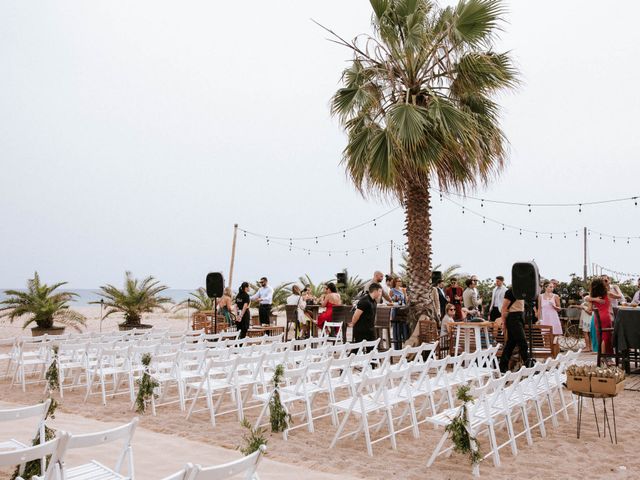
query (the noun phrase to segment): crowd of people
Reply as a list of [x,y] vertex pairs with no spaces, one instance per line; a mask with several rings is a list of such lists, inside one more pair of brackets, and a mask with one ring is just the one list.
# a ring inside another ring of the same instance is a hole
[[[513,350],[518,346],[522,361],[527,362],[528,350],[524,328],[524,314],[526,306],[523,300],[518,300],[501,275],[496,276],[489,304],[483,306],[483,298],[478,292],[478,276],[472,275],[464,281],[464,289],[457,278],[451,277],[448,287],[441,278],[435,282],[439,308],[438,322],[441,335],[449,335],[451,326],[454,322],[469,321],[490,321],[498,328],[503,327],[508,334],[501,361],[501,368],[506,369]],[[353,341],[375,339],[375,307],[382,303],[398,307],[408,304],[410,293],[399,278],[376,271],[369,281],[365,283],[353,306],[351,320],[348,326],[353,328]],[[592,279],[588,292],[584,292],[582,297],[580,323],[584,336],[587,351],[596,351],[601,348],[604,353],[612,350],[612,340],[610,331],[603,330],[601,344],[596,340],[594,312],[597,312],[602,329],[611,328],[619,303],[626,300],[619,287],[612,283],[609,276],[604,275]],[[266,277],[261,277],[258,289],[253,295],[249,294],[250,286],[248,282],[242,282],[234,302],[230,288],[226,289],[224,297],[220,300],[219,310],[229,321],[234,320],[242,338],[246,335],[250,325],[250,302],[257,302],[260,325],[269,325],[270,321],[274,292]],[[344,304],[335,283],[329,282],[323,285],[325,291],[318,299],[308,286],[293,285],[286,301],[287,305],[296,306],[296,318],[303,337],[309,337],[313,315],[308,307],[315,306],[323,307],[324,311],[317,316],[317,327],[322,330],[324,323],[332,321],[335,307]],[[531,306],[535,323],[550,326],[554,337],[563,334],[560,316],[561,302],[557,291],[559,282],[554,279],[543,282],[540,295]],[[632,302],[640,305],[640,278],[638,288],[633,297]],[[394,336],[401,335],[406,339],[409,332],[394,331]]]

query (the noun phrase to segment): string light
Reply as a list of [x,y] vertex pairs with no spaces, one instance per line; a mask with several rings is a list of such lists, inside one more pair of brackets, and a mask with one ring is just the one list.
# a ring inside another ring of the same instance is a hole
[[612,203],[623,202],[630,200],[636,201],[639,195],[611,199],[592,201],[586,201],[571,203],[545,203],[523,202],[496,200],[481,198],[455,192],[442,190],[432,187],[431,189],[439,193],[442,199],[443,194],[471,200],[480,201],[481,204],[488,203],[519,206],[526,206],[531,210],[532,207],[580,207],[590,205],[608,204]]
[[582,211],[582,204],[579,204],[579,213],[583,212]]
[[532,204],[528,204],[528,210],[530,214],[532,212],[531,205]]

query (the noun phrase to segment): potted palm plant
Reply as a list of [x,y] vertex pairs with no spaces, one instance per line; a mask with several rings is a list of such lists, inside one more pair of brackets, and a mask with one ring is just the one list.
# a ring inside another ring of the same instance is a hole
[[[151,328],[152,325],[141,323],[143,314],[152,312],[157,309],[166,312],[165,305],[171,302],[170,298],[161,296],[162,292],[169,288],[161,284],[150,275],[141,281],[133,277],[131,272],[126,272],[124,288],[120,289],[112,285],[101,286],[98,294],[102,299],[106,308],[102,320],[118,312],[124,316],[124,322],[118,325],[120,330],[130,330],[134,328]],[[101,300],[90,303],[100,304]]]
[[175,305],[174,309],[176,312],[190,308],[197,312],[206,311],[212,311],[214,307],[214,302],[212,298],[209,298],[205,289],[201,287],[196,290],[196,291],[189,293],[189,298],[182,301]]
[[1,302],[0,318],[7,317],[11,323],[17,318],[25,316],[24,328],[34,323],[37,325],[31,329],[33,337],[45,334],[62,334],[67,325],[79,331],[81,326],[85,325],[86,317],[80,313],[69,309],[69,304],[78,294],[66,291],[54,292],[68,282],[62,282],[50,285],[41,282],[38,273],[34,272],[34,278],[28,280],[26,290],[5,290],[5,294],[8,298]]

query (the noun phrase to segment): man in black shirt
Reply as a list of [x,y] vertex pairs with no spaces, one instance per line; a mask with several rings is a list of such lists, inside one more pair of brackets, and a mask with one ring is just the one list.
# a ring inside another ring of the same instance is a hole
[[382,286],[378,283],[370,283],[367,294],[359,300],[351,322],[348,326],[353,328],[353,342],[359,342],[365,340],[376,340],[374,325],[375,323],[376,307],[382,295]]

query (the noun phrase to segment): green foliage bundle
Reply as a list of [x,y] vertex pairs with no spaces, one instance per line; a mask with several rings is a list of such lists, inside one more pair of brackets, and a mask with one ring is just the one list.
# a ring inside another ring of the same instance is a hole
[[476,437],[472,437],[469,432],[469,428],[467,412],[467,403],[473,401],[473,396],[469,395],[470,386],[460,386],[457,391],[457,399],[463,403],[458,413],[450,424],[444,429],[449,433],[454,446],[454,451],[464,455],[468,455],[470,460],[473,465],[477,465],[481,461],[482,457],[479,448]]
[[57,361],[59,348],[56,344],[52,349],[53,352],[52,361],[46,372],[46,378],[49,390],[54,391],[59,389],[59,376],[58,365]]
[[248,430],[248,433],[243,435],[242,438],[244,445],[237,447],[243,455],[247,456],[253,453],[259,449],[261,445],[267,445],[267,438],[264,436],[265,430],[259,427],[253,427],[249,421],[245,418],[241,423],[242,427]]
[[[36,475],[40,476],[45,474],[41,470],[41,464],[40,459],[27,462],[25,466],[24,472],[20,475],[20,466],[17,466],[10,480],[14,480],[19,477],[29,479]],[[51,397],[51,403],[45,417],[45,421],[50,418],[55,419],[55,411],[59,404]],[[48,427],[45,422],[45,442],[55,438],[55,430]],[[35,446],[41,443],[40,438],[40,433],[39,430],[32,442],[32,446]],[[51,456],[47,456],[46,464],[48,464]]]
[[144,368],[143,374],[141,379],[135,380],[138,387],[138,391],[136,399],[136,411],[139,413],[144,413],[146,406],[146,402],[149,401],[154,393],[154,388],[158,386],[158,382],[149,375],[149,367],[151,360],[151,355],[148,353],[144,353],[141,360]]
[[280,363],[276,368],[272,380],[274,391],[272,397],[269,403],[270,419],[272,432],[276,433],[285,431],[288,428],[291,421],[291,416],[284,408],[280,400],[279,387],[283,377],[284,371],[284,366]]

